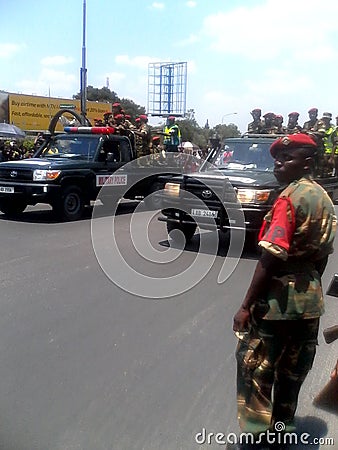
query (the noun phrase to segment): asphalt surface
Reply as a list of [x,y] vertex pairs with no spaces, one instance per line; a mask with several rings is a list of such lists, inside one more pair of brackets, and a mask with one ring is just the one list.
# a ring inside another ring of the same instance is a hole
[[[215,440],[215,433],[238,433],[235,396],[235,365],[234,352],[236,340],[232,332],[232,317],[246,292],[258,256],[249,250],[244,252],[239,262],[230,258],[227,263],[234,268],[233,274],[221,284],[217,282],[226,254],[226,245],[221,239],[216,260],[211,265],[212,233],[207,235],[203,251],[198,253],[200,237],[196,236],[183,253],[169,245],[164,223],[159,223],[153,213],[140,210],[133,213],[134,203],[125,203],[116,217],[115,234],[121,255],[135,273],[126,270],[117,251],[112,257],[110,277],[122,271],[129,284],[122,289],[112,282],[100,266],[100,253],[111,246],[111,238],[103,226],[109,219],[99,214],[92,224],[90,213],[83,220],[72,223],[57,223],[46,206],[29,207],[20,220],[10,221],[0,214],[1,243],[0,360],[0,450],[95,450],[112,449],[131,450],[225,448]],[[335,445],[311,445],[311,449],[338,448],[337,416],[312,405],[312,399],[326,383],[337,356],[337,343],[326,345],[321,333],[315,364],[302,389],[297,415],[298,433],[309,432],[313,438],[335,438]],[[197,281],[189,278],[189,268],[200,253],[199,265],[210,264],[210,270],[199,283],[183,292],[181,281],[170,284],[179,292],[171,298],[146,298],[152,282],[150,278],[172,277],[186,271],[191,286]],[[168,254],[175,259],[169,264],[149,262],[135,252],[134,246],[142,246],[148,238],[161,258]],[[331,297],[326,300],[326,313],[321,322],[321,329],[337,323],[338,299]],[[324,290],[338,266],[336,253],[331,258],[323,279]],[[95,256],[91,238],[94,231],[100,251]],[[132,219],[134,225],[132,241],[128,230]],[[149,219],[149,230],[145,239],[144,223]],[[138,280],[136,272],[145,274],[143,281]],[[202,433],[210,434],[210,446]]]

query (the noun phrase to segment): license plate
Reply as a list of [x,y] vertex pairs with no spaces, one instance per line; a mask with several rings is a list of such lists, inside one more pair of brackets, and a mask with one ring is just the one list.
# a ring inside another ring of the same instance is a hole
[[191,209],[191,215],[197,217],[207,217],[216,218],[218,212],[213,210],[203,209]]
[[14,187],[2,186],[0,186],[0,193],[14,193]]

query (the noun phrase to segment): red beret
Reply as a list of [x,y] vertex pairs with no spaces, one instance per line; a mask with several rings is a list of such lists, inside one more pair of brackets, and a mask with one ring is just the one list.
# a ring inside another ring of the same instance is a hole
[[264,119],[266,117],[275,117],[275,113],[271,112],[268,112],[263,115]]
[[175,117],[174,116],[170,116],[169,115],[168,120],[175,120]]
[[121,107],[121,104],[117,102],[112,105],[114,107]]
[[292,112],[288,114],[289,118],[291,116],[295,116],[299,117],[299,113],[297,112]]
[[103,116],[110,115],[113,113],[110,111],[106,111],[103,115]]
[[140,122],[141,119],[138,117],[135,119],[135,122]]
[[305,147],[317,148],[317,144],[309,135],[302,133],[295,134],[287,135],[286,136],[279,138],[271,145],[270,150],[271,156],[275,157],[277,150],[284,149],[293,149]]
[[255,112],[257,112],[261,113],[261,109],[260,108],[256,108],[252,110],[251,113],[251,114]]
[[307,113],[314,112],[318,113],[318,109],[314,107],[315,108],[311,108],[307,111],[309,112]]
[[143,114],[138,117],[142,120],[143,120],[147,121],[148,119],[147,115],[146,115]]
[[115,117],[114,118],[118,120],[123,119],[123,115],[121,114],[117,114],[113,116]]
[[160,139],[160,137],[158,136],[154,136],[152,139],[153,142],[161,140]]

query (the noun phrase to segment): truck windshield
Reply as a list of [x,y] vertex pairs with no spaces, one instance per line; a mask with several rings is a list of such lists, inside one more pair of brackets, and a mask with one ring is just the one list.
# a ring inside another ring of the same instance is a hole
[[[264,142],[243,139],[240,141],[225,141],[225,145],[218,149],[211,151],[207,161],[215,166],[219,169],[249,170],[268,171],[272,171],[274,163],[273,158],[271,157],[269,149],[271,145],[271,142]],[[206,170],[208,165],[206,163],[202,170]]]
[[50,140],[39,156],[43,158],[66,158],[86,160],[93,160],[94,157],[99,144],[100,138],[99,136],[89,136],[59,135],[61,136],[56,136]]

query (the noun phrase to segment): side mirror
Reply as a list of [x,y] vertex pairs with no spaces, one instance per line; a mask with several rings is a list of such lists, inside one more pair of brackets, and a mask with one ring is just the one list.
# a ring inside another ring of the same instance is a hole
[[338,297],[338,274],[334,274],[334,275],[331,281],[327,291],[326,294],[331,296]]

